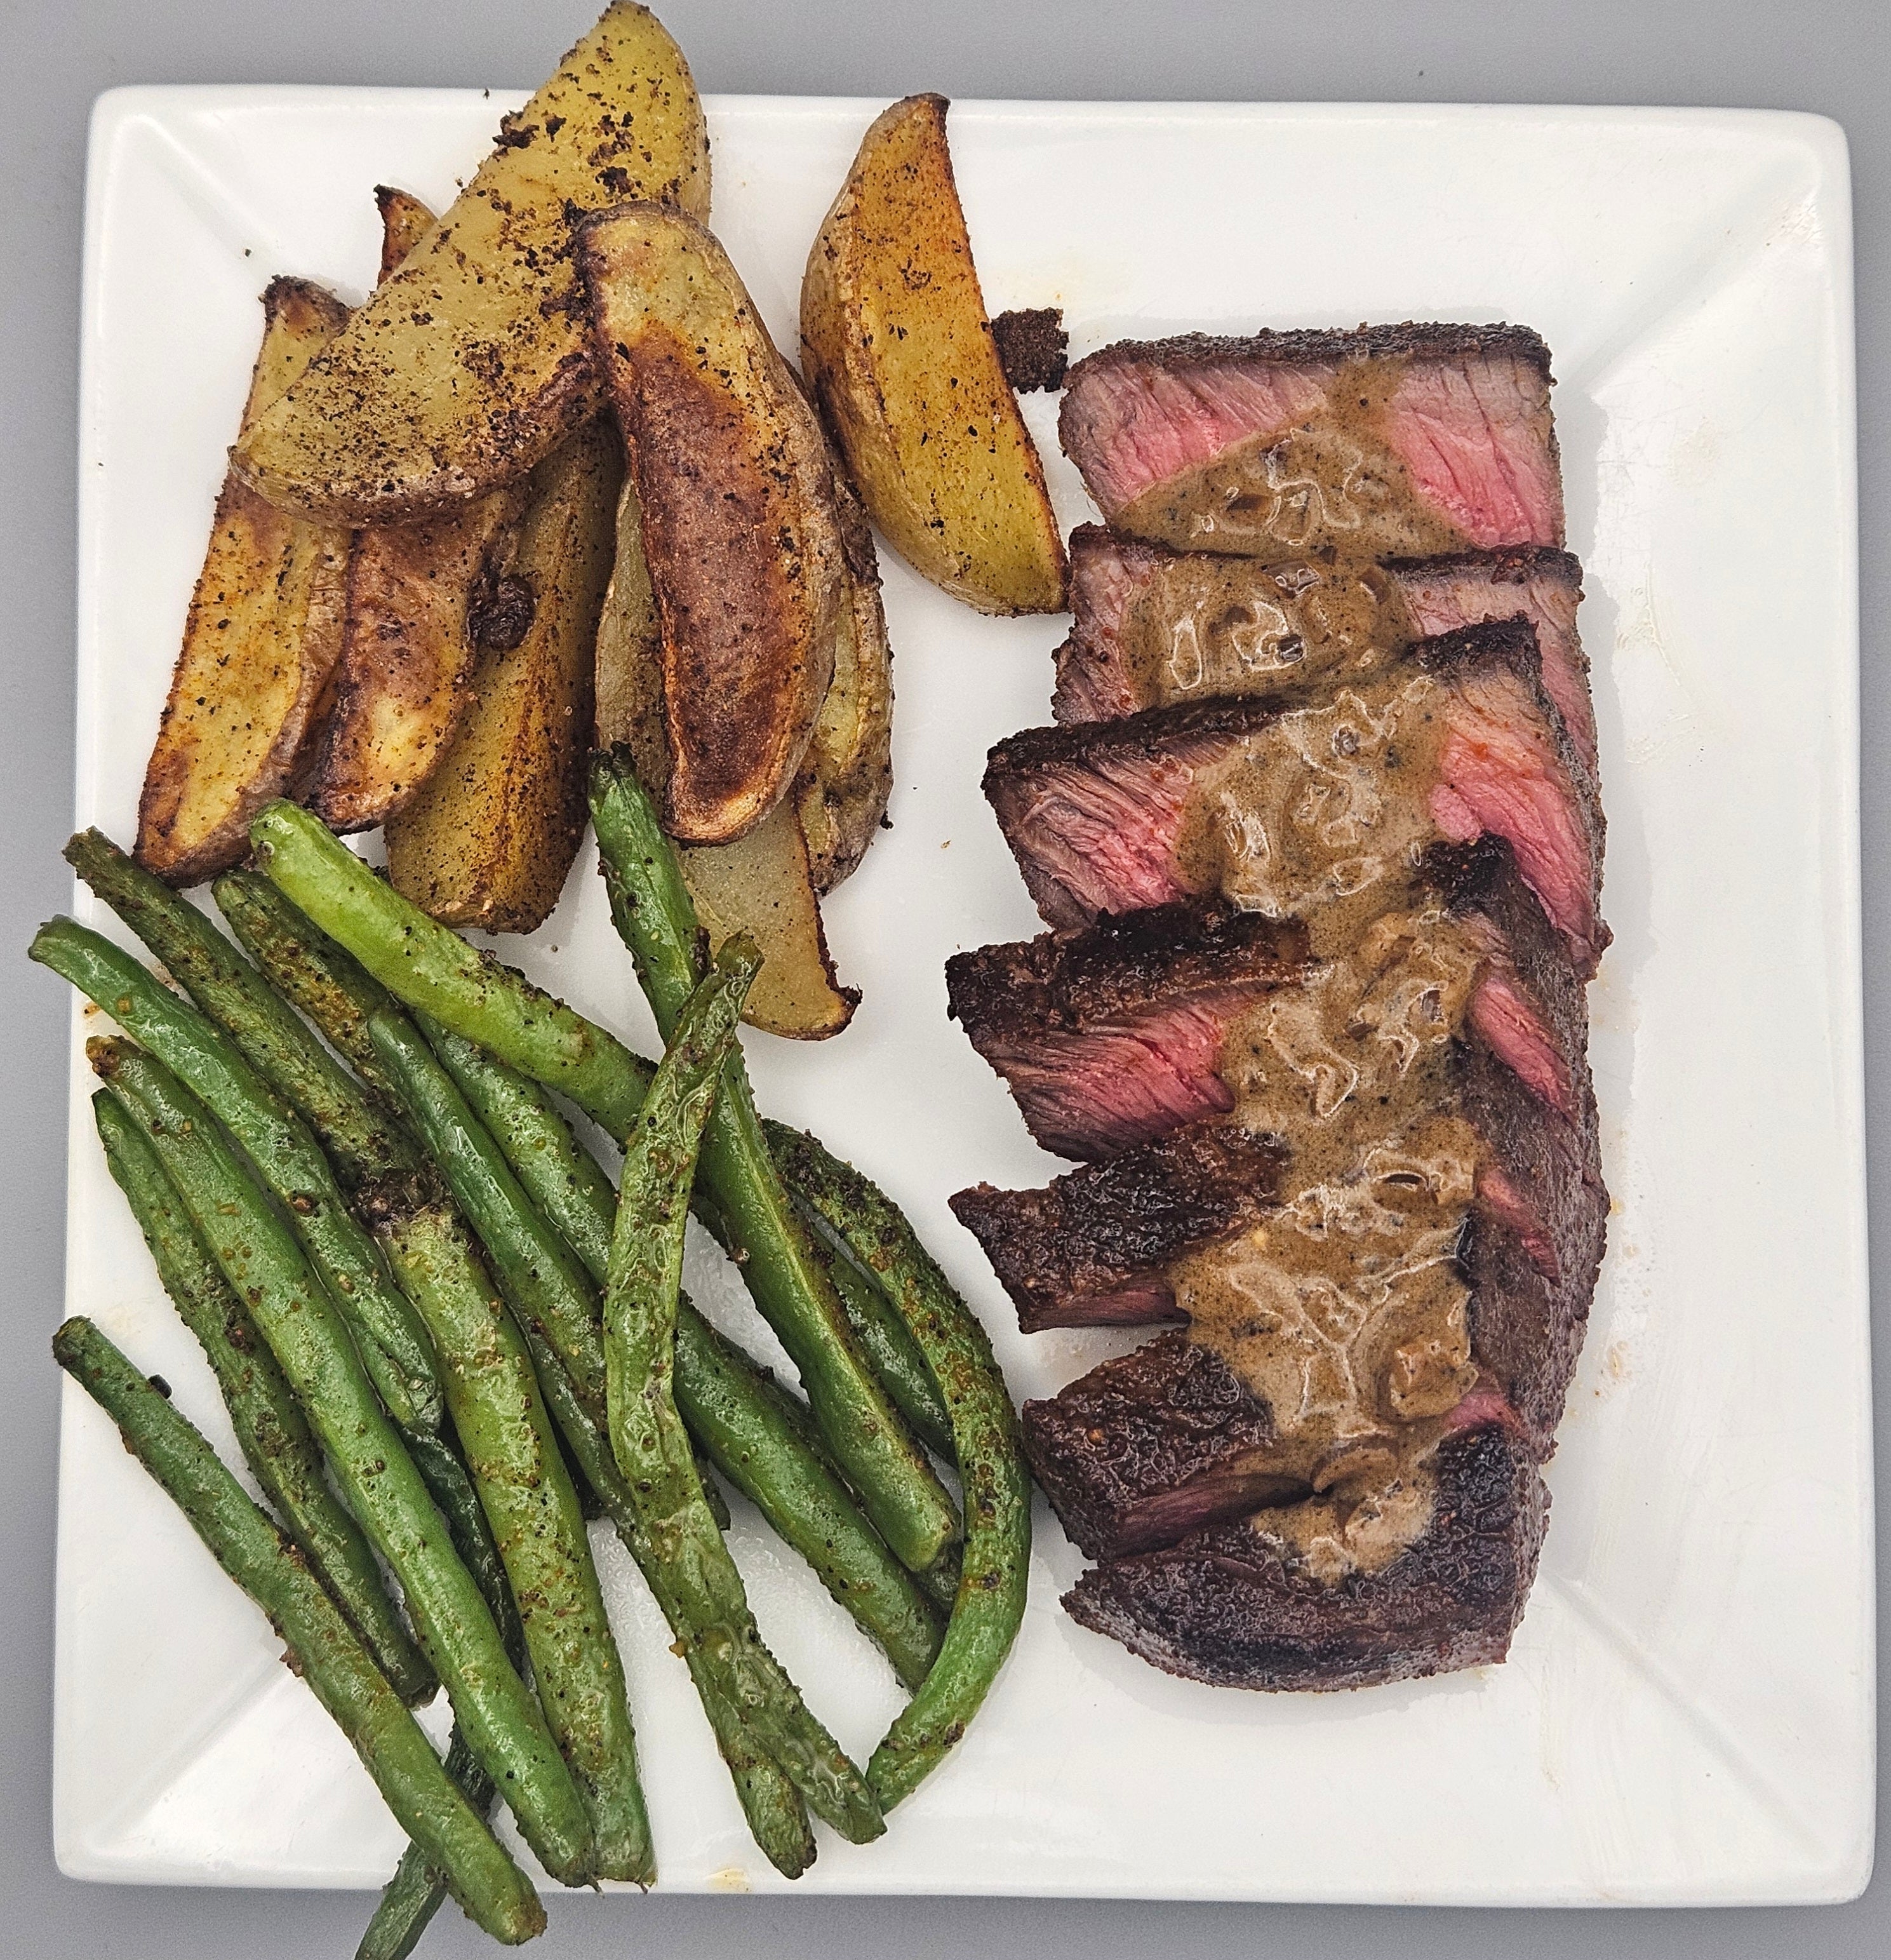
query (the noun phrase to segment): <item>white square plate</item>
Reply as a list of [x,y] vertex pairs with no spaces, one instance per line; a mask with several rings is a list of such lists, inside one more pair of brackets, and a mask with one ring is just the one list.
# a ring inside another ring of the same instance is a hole
[[[1526,109],[961,104],[952,116],[956,166],[990,307],[1061,304],[1079,354],[1123,334],[1417,318],[1529,322],[1553,346],[1572,546],[1584,559],[1610,832],[1607,907],[1617,937],[1594,992],[1595,1069],[1615,1209],[1610,1255],[1551,1480],[1556,1503],[1540,1577],[1508,1664],[1432,1682],[1333,1697],[1247,1695],[1173,1681],[1069,1621],[1057,1602],[1081,1562],[1042,1515],[1031,1608],[1015,1656],[965,1746],[866,1850],[827,1841],[801,1889],[1511,1903],[1829,1901],[1863,1887],[1873,1838],[1874,1621],[1858,924],[1855,508],[1848,182],[1843,137],[1829,123],[1778,114]],[[84,301],[78,818],[125,838],[259,330],[255,294],[275,272],[309,274],[358,298],[377,256],[370,186],[387,180],[443,204],[514,97],[355,90],[154,88],[107,95],[93,126]],[[363,1771],[276,1654],[268,1633],[69,1383],[62,1443],[55,1811],[65,1872],[118,1880],[361,1886],[386,1876],[399,1841]],[[976,784],[988,743],[1047,714],[1056,620],[986,621],[887,563],[899,692],[895,826],[829,909],[838,963],[866,996],[854,1027],[829,1045],[749,1042],[761,1102],[869,1166],[907,1208],[986,1319],[1019,1396],[1050,1392],[1102,1354],[1098,1336],[1023,1337],[945,1198],[968,1182],[1034,1183],[1054,1169],[943,1010],[943,958],[1038,924]],[[717,228],[785,346],[807,247],[876,103],[728,98],[712,103]],[[629,1664],[666,1886],[766,1888],[704,1725],[634,1573],[605,1540],[599,1554]],[[167,1308],[92,1138],[75,1042],[67,1308],[96,1317],[226,1443],[208,1377]],[[735,1534],[765,1632],[850,1749],[869,1749],[896,1706],[890,1677],[812,1581],[747,1517]],[[551,925],[507,953],[586,1010],[650,1039],[631,972],[586,870]],[[1088,514],[1041,395],[1028,401],[1066,523]],[[698,1297],[752,1333],[745,1306],[702,1262]],[[21,1331],[21,1365],[43,1367],[43,1325]]]

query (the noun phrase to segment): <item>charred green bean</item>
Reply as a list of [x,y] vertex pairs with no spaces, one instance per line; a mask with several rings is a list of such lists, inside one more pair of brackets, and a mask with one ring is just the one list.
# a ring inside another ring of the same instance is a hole
[[547,1870],[567,1883],[589,1875],[594,1844],[586,1807],[533,1698],[507,1657],[501,1635],[474,1580],[453,1548],[439,1508],[373,1392],[346,1326],[297,1242],[224,1143],[204,1106],[157,1062],[125,1042],[94,1042],[94,1067],[146,1129],[179,1196],[231,1287],[245,1302],[307,1414],[349,1507],[400,1581],[422,1647],[447,1685],[456,1716]]
[[543,1930],[545,1916],[530,1884],[447,1772],[431,1745],[323,1587],[187,1421],[89,1321],[71,1320],[53,1338],[55,1359],[113,1418],[132,1451],[178,1505],[220,1564],[265,1613],[288,1647],[288,1659],[346,1734],[402,1826],[437,1865],[470,1917],[497,1939],[516,1945]]
[[265,1083],[219,1028],[165,987],[131,955],[92,930],[62,918],[40,928],[30,954],[74,984],[200,1098],[240,1145],[259,1177],[283,1205],[302,1246],[359,1344],[363,1361],[390,1413],[406,1429],[437,1428],[442,1405],[430,1345],[412,1307],[393,1284],[373,1242],[351,1211],[327,1160],[307,1125]]
[[364,1091],[246,956],[195,907],[94,829],[75,835],[64,854],[87,884],[138,937],[206,1017],[221,1029],[257,1074],[304,1118],[328,1153],[345,1185],[354,1188],[418,1168],[418,1153],[392,1110]]
[[1014,1409],[986,1335],[898,1208],[872,1182],[806,1134],[771,1124],[768,1141],[786,1172],[860,1263],[877,1276],[885,1295],[901,1314],[945,1397],[965,1495],[966,1537],[958,1596],[933,1670],[876,1750],[867,1772],[877,1796],[889,1809],[917,1787],[952,1749],[981,1704],[1013,1643],[1025,1610],[1031,1545],[1030,1488]]
[[[827,1443],[879,1532],[909,1570],[923,1570],[939,1560],[958,1536],[958,1521],[937,1475],[865,1358],[823,1262],[782,1184],[761,1132],[739,1048],[731,1053],[702,1144],[702,1167],[734,1240],[742,1249],[744,1281],[794,1363]],[[593,762],[590,803],[613,914],[666,1040],[702,972],[704,940],[672,846],[659,828],[654,809],[622,753]]]
[[215,1374],[243,1457],[291,1536],[403,1699],[412,1704],[429,1698],[436,1684],[434,1672],[409,1637],[389,1596],[367,1539],[326,1482],[316,1444],[272,1353],[204,1245],[143,1129],[108,1091],[101,1090],[92,1099],[95,1121],[110,1172],[127,1198],[167,1294],[200,1344]]
[[759,1637],[739,1574],[708,1510],[673,1393],[676,1315],[688,1203],[704,1129],[724,1073],[741,1007],[761,960],[752,943],[737,938],[724,947],[707,978],[685,1005],[627,1145],[604,1309],[609,1440],[652,1550],[686,1616],[685,1640],[703,1650],[741,1707],[752,1732],[798,1788],[812,1809],[853,1841],[867,1841],[885,1829],[879,1808],[854,1766],[815,1718]]
[[649,1885],[656,1873],[621,1660],[611,1633],[582,1516],[524,1342],[457,1213],[438,1203],[389,1212],[377,1229],[395,1270],[425,1317],[441,1362],[450,1411],[518,1608],[539,1700],[553,1733],[586,1796],[596,1837],[596,1876]]

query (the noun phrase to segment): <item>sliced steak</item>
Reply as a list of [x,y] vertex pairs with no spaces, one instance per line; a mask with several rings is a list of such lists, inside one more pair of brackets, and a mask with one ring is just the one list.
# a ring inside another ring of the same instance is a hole
[[950,1199],[955,1216],[977,1239],[1018,1310],[1021,1328],[1149,1324],[1178,1316],[1166,1268],[1183,1255],[1256,1224],[1276,1202],[1285,1151],[1275,1140],[1235,1127],[1193,1124],[1108,1161],[1064,1175],[1042,1190],[1003,1191],[984,1183]]
[[1499,1425],[1448,1438],[1431,1459],[1435,1488],[1430,1522],[1421,1536],[1376,1572],[1354,1572],[1330,1584],[1308,1570],[1283,1544],[1241,1522],[1206,1530],[1172,1548],[1115,1560],[1088,1570],[1063,1601],[1073,1618],[1170,1672],[1213,1684],[1271,1690],[1327,1690],[1368,1686],[1502,1660],[1528,1595],[1547,1521],[1549,1497],[1527,1449]]
[[1580,565],[1569,553],[1544,547],[1394,560],[1382,566],[1294,562],[1268,564],[1199,552],[1178,552],[1086,524],[1070,536],[1073,632],[1057,651],[1054,715],[1060,725],[1114,718],[1203,696],[1251,695],[1357,681],[1418,640],[1490,621],[1523,617],[1537,629],[1543,686],[1592,774],[1596,756],[1587,667],[1575,624],[1581,593]]
[[1107,723],[1029,730],[993,747],[982,784],[1041,913],[1052,925],[1079,925],[1098,915],[1215,894],[1273,917],[1308,916],[1319,934],[1348,933],[1385,903],[1385,891],[1430,844],[1495,834],[1509,840],[1523,876],[1565,938],[1578,972],[1592,975],[1610,937],[1598,915],[1603,823],[1594,783],[1542,686],[1533,628],[1521,620],[1481,625],[1420,641],[1375,674],[1311,702],[1291,694],[1193,701]]
[[1235,1101],[1219,1070],[1228,1028],[1254,1001],[1281,987],[1300,984],[1314,969],[1300,926],[1196,902],[1105,918],[1089,930],[955,955],[946,966],[949,1012],[1014,1090],[1037,1141],[1057,1153],[1081,1158],[1111,1155],[1188,1123],[1228,1113]]
[[1092,1558],[1111,1558],[1174,1543],[1204,1526],[1308,1494],[1305,1482],[1278,1466],[1273,1417],[1212,1351],[1171,1331],[1129,1355],[1104,1362],[1051,1399],[1026,1403],[1022,1416],[1025,1448],[1034,1472],[1073,1542]]
[[1200,336],[1108,346],[1069,369],[1060,414],[1060,438],[1112,530],[1174,547],[1278,559],[1342,552],[1365,557],[1563,542],[1563,504],[1549,396],[1549,353],[1538,336],[1523,327],[1410,324],[1343,332],[1263,332],[1244,339]]
[[1292,1265],[1296,1245],[1353,1244],[1380,1266],[1415,1230],[1444,1235],[1464,1278],[1468,1345],[1546,1453],[1567,1390],[1604,1242],[1607,1214],[1581,986],[1505,845],[1491,838],[1428,852],[1397,912],[1379,921],[1354,953],[1285,978],[1271,963],[1247,991],[1230,987],[1228,944],[1260,927],[1253,916],[1181,907],[957,956],[948,969],[952,1010],[1011,1087],[1034,1135],[1065,1153],[1108,1161],[1035,1191],[965,1192],[952,1201],[1018,1307],[1022,1327],[1151,1322],[1186,1316],[1213,1277],[1217,1247],[1272,1220],[1270,1259]]
[[1108,719],[1201,696],[1253,694],[1367,674],[1414,638],[1392,580],[1371,566],[1317,565],[1304,560],[1274,564],[1167,549],[1085,524],[1070,536],[1072,635],[1057,651],[1054,715],[1060,725]]
[[947,963],[948,1011],[1011,1090],[1033,1137],[1046,1149],[1084,1161],[1111,1157],[1189,1124],[1242,1113],[1247,1126],[1289,1137],[1308,1118],[1327,1122],[1344,1106],[1422,1087],[1420,1063],[1450,1044],[1489,1052],[1540,1102],[1578,1125],[1593,1126],[1586,1064],[1587,1006],[1565,951],[1503,841],[1486,836],[1468,844],[1433,845],[1358,943],[1324,962],[1310,959],[1299,926],[1197,900],[1149,909],[955,955]]

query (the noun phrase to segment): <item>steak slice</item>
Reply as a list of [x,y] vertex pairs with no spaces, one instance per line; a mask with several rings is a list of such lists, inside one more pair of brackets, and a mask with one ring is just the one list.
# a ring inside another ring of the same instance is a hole
[[1489,622],[1521,616],[1536,630],[1544,689],[1555,705],[1577,749],[1593,774],[1597,764],[1597,742],[1588,659],[1577,632],[1576,615],[1582,596],[1581,562],[1565,550],[1536,547],[1388,560],[1383,571],[1394,581],[1414,632],[1421,635],[1438,635]]
[[1432,1459],[1435,1486],[1431,1523],[1419,1538],[1377,1572],[1354,1572],[1329,1586],[1257,1529],[1238,1522],[1206,1530],[1170,1548],[1114,1560],[1087,1570],[1063,1601],[1074,1618],[1170,1672],[1212,1684],[1273,1690],[1330,1690],[1384,1684],[1503,1659],[1528,1595],[1547,1521],[1549,1498],[1527,1449],[1498,1424],[1448,1438]]
[[1298,925],[1193,900],[955,954],[947,963],[948,1012],[1012,1090],[1031,1133],[1043,1147],[1082,1161],[1110,1158],[1189,1124],[1232,1116],[1289,1138],[1310,1117],[1328,1124],[1343,1106],[1414,1087],[1414,1065],[1444,1042],[1488,1052],[1545,1105],[1579,1125],[1594,1126],[1586,1067],[1587,1006],[1563,947],[1500,838],[1429,848],[1387,913],[1355,947],[1323,963],[1308,959]]
[[1565,552],[1540,547],[1393,560],[1381,566],[1293,562],[1268,564],[1197,552],[1181,553],[1085,524],[1069,539],[1073,632],[1057,651],[1054,717],[1060,725],[1118,718],[1196,698],[1336,686],[1374,672],[1417,639],[1495,620],[1523,617],[1537,629],[1543,684],[1592,775],[1596,749],[1587,666],[1575,625],[1581,591],[1579,562]]
[[1060,413],[1060,438],[1112,530],[1173,547],[1278,559],[1342,552],[1359,558],[1562,542],[1563,505],[1552,412],[1549,349],[1526,327],[1409,324],[1342,331],[1262,332],[1245,339],[1194,336],[1107,347],[1069,369]]
[[1187,1125],[1108,1161],[1066,1174],[1042,1190],[1002,1191],[984,1183],[951,1198],[954,1214],[977,1238],[1018,1309],[1020,1327],[1027,1333],[1055,1327],[1145,1325],[1178,1316],[1166,1268],[1181,1255],[1256,1224],[1276,1202],[1285,1151],[1276,1141],[1235,1126]]
[[1025,1447],[1033,1470],[1072,1541],[1092,1558],[1111,1558],[1172,1544],[1206,1526],[1308,1494],[1304,1481],[1279,1468],[1273,1417],[1212,1351],[1170,1331],[1130,1354],[1103,1363],[1052,1399],[1027,1403],[1022,1415]]
[[1273,990],[1301,982],[1313,969],[1299,924],[1191,902],[1101,919],[1088,932],[1052,935],[957,955],[946,963],[949,1010],[1017,1095],[1034,1136],[1047,1150],[1078,1158],[1111,1155],[1184,1125],[1230,1112],[1235,1101],[1219,1068],[1227,1028],[1244,1009]]
[[1317,934],[1348,934],[1385,905],[1387,889],[1430,844],[1495,834],[1509,840],[1521,872],[1568,942],[1573,964],[1585,978],[1594,973],[1610,936],[1598,914],[1603,822],[1594,783],[1543,689],[1533,628],[1521,620],[1484,624],[1420,641],[1381,671],[1313,704],[1292,694],[1193,701],[1106,723],[1028,730],[991,749],[982,786],[1041,913],[1053,926],[1080,925],[1098,916],[1212,894],[1270,916],[1311,915]]

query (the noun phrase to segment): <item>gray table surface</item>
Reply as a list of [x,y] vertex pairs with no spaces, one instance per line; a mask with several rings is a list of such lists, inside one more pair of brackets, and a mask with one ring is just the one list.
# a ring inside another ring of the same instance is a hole
[[[94,96],[122,83],[202,81],[530,86],[591,19],[592,0],[535,8],[511,0],[8,0],[0,21],[0,66],[13,105],[0,289],[0,507],[8,565],[0,637],[0,785],[8,847],[0,875],[1,1271],[9,1275],[5,1352],[10,1397],[0,1437],[0,1951],[62,1960],[122,1954],[150,1960],[346,1955],[364,1921],[364,1895],[100,1887],[66,1880],[52,1863],[49,1818],[56,1378],[43,1351],[62,1296],[65,991],[18,956],[35,922],[65,903],[69,883],[58,856],[72,809],[75,374],[85,121]],[[1550,102],[1770,107],[1823,112],[1847,129],[1855,177],[1862,530],[1866,1042],[1874,1144],[1885,1142],[1891,992],[1880,977],[1891,924],[1882,883],[1891,861],[1891,807],[1879,774],[1891,743],[1891,14],[1883,0],[1320,0],[1241,5],[1203,0],[669,0],[660,7],[706,91],[895,96],[927,88],[963,97]],[[1482,1953],[1880,1955],[1891,1951],[1891,1881],[1851,1905],[1812,1911],[1527,1914],[1022,1901],[559,1898],[543,1952],[578,1957],[637,1948],[675,1956],[992,1954],[1215,1956],[1290,1945],[1303,1956]],[[1891,1149],[1874,1149],[1874,1243],[1891,1232]],[[446,1958],[490,1949],[452,1912],[424,1950]],[[1882,1408],[1891,1343],[1881,1344],[1877,1374]],[[1879,1258],[1880,1331],[1891,1260]]]

